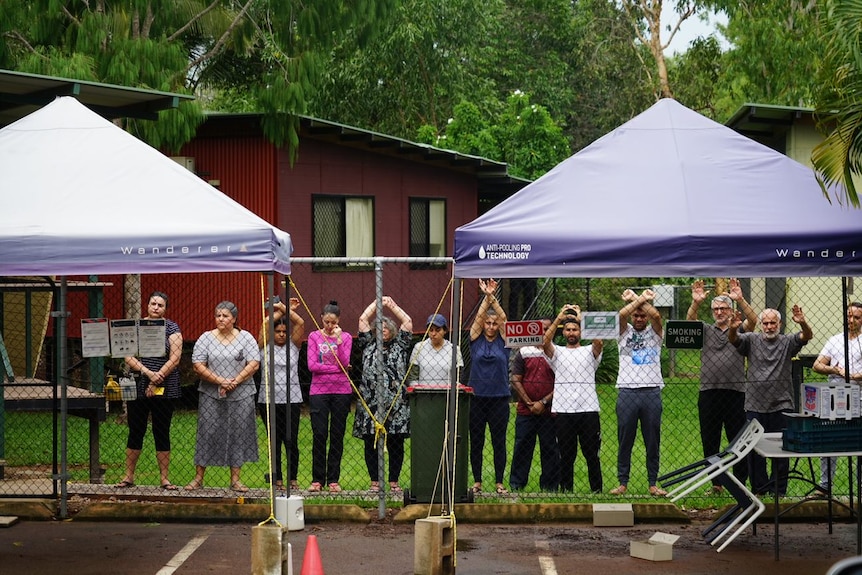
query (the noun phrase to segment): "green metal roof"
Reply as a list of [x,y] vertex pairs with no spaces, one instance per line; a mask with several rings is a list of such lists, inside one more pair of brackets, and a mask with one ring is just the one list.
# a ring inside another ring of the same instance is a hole
[[108,119],[123,117],[150,119],[158,119],[158,111],[178,107],[180,100],[193,100],[194,96],[70,79],[24,73],[0,69],[0,126],[7,125],[33,112],[59,96],[73,96],[92,110]]
[[796,121],[807,115],[813,115],[814,108],[770,105],[751,103],[746,103],[741,106],[725,124],[739,133],[782,153],[786,153],[786,135]]
[[[507,163],[416,142],[368,130],[313,117],[300,115],[301,132],[300,137],[300,150],[302,138],[309,138],[363,150],[378,154],[408,159],[452,170],[475,174],[483,200],[496,204],[527,185],[532,180],[510,176]],[[227,120],[244,118],[256,120],[260,117],[260,113],[234,113],[208,112],[206,118],[214,120],[223,119]]]

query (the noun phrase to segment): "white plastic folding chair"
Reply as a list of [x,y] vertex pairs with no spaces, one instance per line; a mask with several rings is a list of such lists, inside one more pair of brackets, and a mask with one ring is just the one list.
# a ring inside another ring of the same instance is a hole
[[729,481],[734,484],[730,490],[736,498],[737,504],[713,525],[725,524],[723,528],[710,540],[710,544],[714,546],[726,536],[730,535],[718,548],[716,552],[720,552],[742,532],[750,526],[765,510],[766,505],[741,483],[732,473],[724,473],[722,477],[723,482]]
[[751,420],[737,435],[727,448],[718,453],[663,476],[659,479],[665,485],[676,485],[668,492],[668,497],[675,502],[724,473],[743,460],[754,447],[757,442],[764,434],[764,427],[756,420]]

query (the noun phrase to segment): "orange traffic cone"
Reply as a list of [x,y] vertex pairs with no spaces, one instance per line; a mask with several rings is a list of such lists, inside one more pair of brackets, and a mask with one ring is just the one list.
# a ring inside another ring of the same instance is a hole
[[325,575],[323,569],[319,550],[316,535],[309,535],[307,541],[300,575]]

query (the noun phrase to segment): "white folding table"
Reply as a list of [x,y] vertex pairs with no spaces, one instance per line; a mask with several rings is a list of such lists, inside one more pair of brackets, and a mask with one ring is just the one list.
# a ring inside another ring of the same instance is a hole
[[[830,457],[847,457],[856,462],[855,483],[855,492],[856,500],[854,508],[851,500],[851,509],[856,518],[857,530],[857,554],[862,554],[862,515],[860,511],[862,507],[862,477],[860,477],[862,449],[850,451],[804,452],[788,451],[783,449],[782,432],[773,432],[764,434],[754,447],[754,451],[765,458],[778,459],[790,459],[794,458],[803,459]],[[779,560],[779,503],[778,482],[774,481],[774,543],[775,559]],[[828,505],[830,520],[830,534],[831,530],[832,507],[831,489],[830,485]],[[849,466],[848,471],[852,476],[852,466]]]

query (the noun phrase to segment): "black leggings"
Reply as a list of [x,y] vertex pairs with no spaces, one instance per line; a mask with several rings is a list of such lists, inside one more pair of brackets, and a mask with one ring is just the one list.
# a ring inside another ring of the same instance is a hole
[[148,419],[152,413],[152,429],[155,447],[158,452],[170,451],[171,447],[170,434],[170,427],[174,408],[172,400],[159,397],[145,397],[127,402],[127,409],[129,432],[126,448],[134,450],[141,450],[143,446],[143,440],[147,429]]
[[[276,481],[283,481],[282,454],[283,447],[288,456],[288,465],[289,481],[297,480],[299,459],[298,436],[302,403],[290,403],[290,434],[287,433],[288,404],[275,404],[275,417],[276,425],[270,432],[274,434],[275,442],[275,456],[274,475]],[[259,414],[266,425],[268,418],[267,404],[258,404]]]
[[[388,482],[398,482],[402,468],[404,459],[404,444],[405,436],[396,434],[387,434],[386,437],[389,459]],[[374,444],[374,436],[363,436],[365,461],[371,482],[379,480],[378,457],[378,451]],[[378,440],[383,441],[382,434]]]

